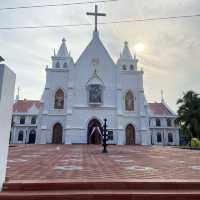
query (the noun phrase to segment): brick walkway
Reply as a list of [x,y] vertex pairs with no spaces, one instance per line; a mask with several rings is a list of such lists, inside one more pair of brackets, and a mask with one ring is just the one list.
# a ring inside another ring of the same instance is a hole
[[109,146],[109,153],[105,155],[101,153],[102,149],[102,146],[72,145],[21,145],[14,147],[10,147],[7,171],[7,176],[9,180],[29,180],[62,179],[132,179],[200,179],[200,151],[184,150],[172,147],[146,146]]

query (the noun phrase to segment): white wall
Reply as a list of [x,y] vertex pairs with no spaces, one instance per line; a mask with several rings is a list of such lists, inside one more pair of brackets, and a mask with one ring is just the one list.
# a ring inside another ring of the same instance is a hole
[[6,169],[7,162],[8,148],[9,143],[10,131],[12,112],[12,107],[14,100],[14,92],[15,78],[15,74],[10,70],[3,64],[0,64],[0,128],[0,178],[0,190],[1,192],[3,182],[5,181]]

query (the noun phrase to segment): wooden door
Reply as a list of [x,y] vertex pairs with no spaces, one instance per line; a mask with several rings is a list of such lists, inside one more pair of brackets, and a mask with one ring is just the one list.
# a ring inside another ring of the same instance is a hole
[[62,144],[62,128],[61,124],[58,123],[54,125],[53,130],[53,134],[52,143],[55,144]]
[[129,124],[126,129],[126,143],[127,145],[131,145],[135,144],[135,128],[130,124]]

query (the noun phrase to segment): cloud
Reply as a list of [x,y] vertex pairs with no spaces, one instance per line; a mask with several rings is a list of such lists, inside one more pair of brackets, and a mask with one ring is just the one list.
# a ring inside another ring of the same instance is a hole
[[[139,61],[139,68],[144,68],[144,85],[146,95],[149,101],[156,101],[160,100],[160,90],[164,89],[166,101],[175,110],[177,100],[183,92],[191,89],[199,91],[199,77],[200,71],[199,62],[200,42],[199,38],[200,26],[199,28],[200,18],[193,18],[191,19],[184,19],[165,21],[140,22],[119,24],[103,25],[99,26],[101,38],[114,60],[117,60],[125,40],[129,40],[129,45],[133,53],[135,44],[142,41],[146,47],[144,52],[138,54]],[[7,63],[17,74],[17,81],[16,85],[22,87],[22,94],[23,98],[40,99],[41,94],[45,83],[45,65],[51,66],[51,58],[54,48],[58,50],[62,37],[67,38],[67,45],[70,50],[74,60],[77,60],[81,53],[90,41],[93,27],[88,27],[79,27],[48,29],[0,31],[0,55],[6,58]],[[143,0],[120,0],[116,2],[104,4],[100,4],[99,10],[107,13],[107,17],[100,19],[101,23],[120,19],[135,18],[147,18],[163,16],[172,16],[194,14],[199,13],[200,8],[200,4],[199,0],[153,0],[149,1]],[[0,11],[0,18],[1,26],[24,25],[49,25],[60,24],[93,23],[93,19],[85,15],[85,12],[94,10],[94,5],[84,5],[80,6],[75,6],[51,8],[33,9],[22,9],[14,11]],[[42,3],[30,0],[25,3],[20,0],[1,0],[1,7],[38,4]],[[58,0],[54,2],[61,3],[64,1]],[[49,3],[49,1],[44,0],[43,3]]]

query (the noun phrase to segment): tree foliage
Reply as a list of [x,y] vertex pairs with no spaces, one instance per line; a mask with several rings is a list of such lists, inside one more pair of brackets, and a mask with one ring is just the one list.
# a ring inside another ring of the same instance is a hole
[[192,91],[188,91],[187,93],[184,93],[182,98],[178,99],[177,104],[179,105],[178,112],[178,117],[175,122],[181,127],[183,133],[192,138],[194,137],[200,139],[200,95]]

